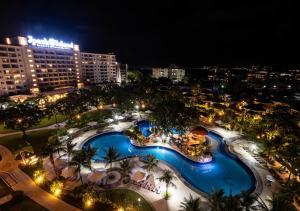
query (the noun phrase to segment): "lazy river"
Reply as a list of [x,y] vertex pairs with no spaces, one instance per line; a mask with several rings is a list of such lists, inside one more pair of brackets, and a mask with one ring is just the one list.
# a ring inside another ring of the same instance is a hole
[[111,132],[102,134],[92,138],[85,143],[83,147],[90,146],[97,150],[96,154],[93,159],[98,162],[102,162],[105,155],[105,150],[109,147],[114,147],[120,154],[122,158],[133,156],[143,156],[151,154],[161,161],[163,161],[178,172],[190,185],[199,190],[208,194],[214,190],[223,189],[227,196],[230,192],[233,194],[238,194],[242,191],[253,191],[255,188],[255,177],[249,168],[237,158],[225,151],[225,147],[221,137],[213,132],[209,132],[208,135],[217,147],[214,147],[212,151],[213,157],[213,161],[205,164],[197,163],[187,158],[174,150],[162,147],[153,146],[149,147],[140,147],[132,145],[129,138],[122,133],[118,132]]

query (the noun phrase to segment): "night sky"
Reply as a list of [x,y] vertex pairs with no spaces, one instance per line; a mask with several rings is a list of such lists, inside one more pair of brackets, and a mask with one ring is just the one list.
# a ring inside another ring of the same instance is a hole
[[69,42],[80,43],[82,51],[86,51],[103,53],[114,52],[120,62],[127,63],[134,66],[165,66],[172,63],[185,67],[196,67],[201,65],[250,64],[280,64],[284,65],[299,64],[299,46],[300,35],[298,31],[300,24],[298,20],[299,12],[291,0],[276,0],[272,1],[266,0],[254,1],[198,0],[192,1],[184,0],[180,1],[164,0],[157,1],[151,0],[130,0],[116,1],[112,0],[100,1],[89,1],[85,0],[79,1],[29,1],[1,0],[0,27],[0,37],[20,35],[32,35],[36,37],[52,37]]

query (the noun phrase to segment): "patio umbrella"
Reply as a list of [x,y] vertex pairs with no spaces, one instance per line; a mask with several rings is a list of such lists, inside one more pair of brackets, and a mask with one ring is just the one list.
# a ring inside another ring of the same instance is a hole
[[88,175],[87,179],[91,182],[92,182],[96,183],[102,181],[100,180],[106,176],[106,173],[104,172],[100,172],[96,171],[98,172],[93,172]]
[[66,166],[66,161],[64,159],[58,158],[54,160],[54,163],[57,168],[62,168]]
[[74,166],[69,166],[65,167],[62,171],[61,176],[65,178],[73,177],[75,175],[76,167]]
[[138,172],[134,172],[136,173],[133,175],[131,179],[138,182],[139,181],[143,180],[145,176],[145,173],[140,171],[136,171]]
[[268,181],[275,182],[276,181],[274,177],[271,175],[267,175],[266,178]]

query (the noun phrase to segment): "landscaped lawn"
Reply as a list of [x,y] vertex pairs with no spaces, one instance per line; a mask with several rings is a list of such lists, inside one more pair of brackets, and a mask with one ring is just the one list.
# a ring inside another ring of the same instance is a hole
[[12,192],[11,188],[8,187],[2,180],[1,178],[0,181],[0,198]]
[[[33,149],[36,154],[39,154],[47,142],[48,138],[52,134],[54,130],[41,130],[39,131],[28,132],[27,134],[28,136],[28,141],[31,145]],[[16,134],[14,135],[10,135],[2,137],[0,137],[0,144],[3,145],[8,148],[12,151],[15,151],[22,148],[22,147],[26,146],[26,144],[22,137],[22,134]]]
[[12,132],[17,132],[14,130],[5,128],[3,123],[0,123],[0,134],[4,134]]
[[[46,127],[52,125],[56,123],[54,117],[51,117],[49,120],[47,117],[43,118],[39,124],[29,129],[41,128],[42,127]],[[11,129],[5,128],[3,124],[1,122],[0,127],[0,134],[4,134],[12,132],[17,132],[17,130],[13,130]],[[61,122],[67,119],[66,118],[64,115],[57,115],[57,121],[59,122]]]
[[0,205],[0,211],[30,211],[47,211],[47,209],[43,208],[43,207],[32,200],[28,197],[26,195],[23,199],[13,202],[9,202],[3,205]]
[[[135,192],[131,190],[125,189],[115,189],[111,190],[107,190],[100,193],[104,193],[107,198],[108,199],[112,202],[118,205],[122,206],[122,208],[126,211],[154,211],[154,210],[151,206],[142,196]],[[67,195],[62,198],[62,199],[68,203],[73,205],[79,208],[84,210],[95,211],[99,210],[104,211],[114,211],[113,207],[105,203],[101,203],[99,202],[95,203],[92,207],[87,208],[82,206],[82,201],[80,198],[79,200],[74,198]],[[131,208],[127,207],[124,206],[128,204],[132,205]],[[140,197],[140,203],[138,200]]]
[[[125,189],[116,189],[112,190],[107,190],[106,193],[113,202],[121,202],[128,201],[132,202],[135,206],[136,210],[145,211],[153,211],[153,209],[143,197],[137,193],[131,190]],[[139,203],[138,201],[138,197],[139,198],[141,199]],[[96,208],[95,210],[97,210]]]

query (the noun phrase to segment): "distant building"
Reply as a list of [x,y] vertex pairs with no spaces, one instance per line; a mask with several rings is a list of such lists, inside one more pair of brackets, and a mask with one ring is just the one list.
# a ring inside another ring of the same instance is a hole
[[116,56],[113,54],[100,54],[80,52],[80,48],[78,44],[66,43],[60,40],[41,38],[43,39],[37,39],[31,36],[25,37],[18,36],[14,38],[6,38],[4,44],[0,44],[0,95],[8,94],[10,95],[26,93],[36,93],[60,89],[81,88],[84,84],[95,84],[107,82],[117,83],[117,67]]
[[256,71],[254,72],[249,72],[247,75],[247,80],[250,81],[266,81],[268,78],[268,72],[266,71]]
[[152,71],[152,77],[155,78],[159,79],[157,78],[165,77],[170,79],[174,81],[182,81],[185,75],[185,69],[178,68],[177,66],[173,65],[172,65],[168,68],[153,68]]
[[82,73],[83,81],[86,84],[99,84],[107,82],[116,83],[117,83],[117,67],[116,56],[112,54],[103,54],[89,53],[81,52],[81,69]]
[[122,64],[118,63],[118,74],[119,74],[118,78],[119,78],[118,82],[125,83],[127,83],[128,79],[128,65],[126,64]]

